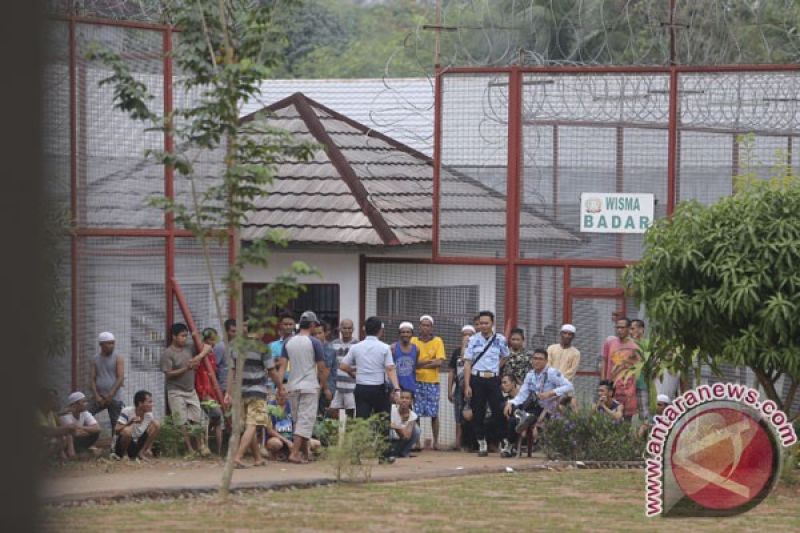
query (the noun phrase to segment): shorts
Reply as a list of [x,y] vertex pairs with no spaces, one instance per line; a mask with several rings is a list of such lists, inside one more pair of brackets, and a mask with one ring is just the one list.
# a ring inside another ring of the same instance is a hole
[[89,435],[81,436],[77,436],[73,437],[73,447],[76,452],[84,451],[93,446],[97,441],[99,437],[99,433],[95,433]]
[[223,416],[222,411],[220,407],[215,407],[211,408],[203,407],[203,409],[208,417],[210,422],[215,425],[219,423]]
[[112,400],[109,405],[100,407],[96,399],[92,399],[89,406],[89,412],[94,415],[107,409],[111,426],[113,432],[124,406],[123,402],[119,400]]
[[132,459],[137,457],[147,439],[147,434],[145,433],[136,440],[130,440],[127,450],[123,450],[121,445],[122,441],[118,439],[114,447],[114,453],[120,458],[126,455]]
[[308,392],[298,391],[292,391],[288,393],[294,420],[294,426],[293,435],[309,439],[312,437],[314,427],[316,422],[316,418],[318,403],[319,391]]
[[204,415],[198,397],[195,391],[188,392],[179,390],[167,390],[168,404],[175,423],[180,426],[189,423],[199,424],[203,422]]
[[251,396],[242,399],[242,418],[246,427],[251,425],[269,427],[270,425],[270,420],[267,414],[267,406],[266,399],[260,397]]
[[440,389],[439,383],[431,383],[417,382],[416,392],[414,400],[414,410],[419,417],[430,417],[434,418],[438,416]]
[[330,405],[330,409],[338,409],[355,410],[355,397],[354,390],[348,391],[344,391],[337,389]]

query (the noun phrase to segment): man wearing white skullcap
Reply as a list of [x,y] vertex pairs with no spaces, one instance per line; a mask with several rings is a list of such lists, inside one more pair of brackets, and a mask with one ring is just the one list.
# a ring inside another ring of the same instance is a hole
[[398,381],[401,389],[416,394],[416,368],[418,356],[418,347],[411,342],[413,334],[413,325],[407,321],[403,321],[398,328],[398,334],[399,340],[391,345],[392,356],[397,374]]
[[433,436],[433,448],[438,450],[439,425],[438,421],[439,399],[440,395],[439,386],[440,381],[439,372],[446,359],[446,353],[443,341],[440,337],[434,336],[433,331],[434,321],[431,315],[422,315],[419,320],[420,336],[412,338],[411,342],[415,344],[419,353],[416,368],[417,391],[414,404],[415,411],[420,418],[430,417]]
[[570,324],[565,324],[561,327],[560,334],[560,343],[550,345],[547,349],[549,365],[553,368],[560,371],[569,381],[573,380],[579,366],[581,357],[580,351],[572,345],[576,332],[576,328]]
[[122,392],[124,381],[124,357],[115,351],[115,337],[111,332],[105,331],[98,335],[99,352],[94,356],[90,370],[90,386],[93,397],[89,406],[89,411],[92,415],[96,415],[104,410],[108,410],[109,419],[111,427],[112,435],[124,405],[122,399]]
[[95,418],[87,411],[86,396],[81,392],[77,391],[70,394],[66,400],[67,405],[65,413],[60,418],[60,425],[71,428],[70,433],[65,436],[65,451],[68,458],[74,459],[80,451],[87,451],[96,452],[94,445],[100,435],[100,428]]

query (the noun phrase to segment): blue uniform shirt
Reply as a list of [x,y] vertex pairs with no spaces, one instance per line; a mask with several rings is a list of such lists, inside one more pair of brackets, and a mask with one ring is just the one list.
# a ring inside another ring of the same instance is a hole
[[[505,358],[509,355],[509,351],[505,337],[500,334],[496,334],[491,346],[486,351],[486,352],[472,368],[472,372],[491,372],[499,374],[499,363],[501,358]],[[463,359],[471,361],[479,356],[492,336],[488,338],[484,338],[482,333],[476,333],[469,339]]]
[[[520,388],[518,393],[510,402],[515,406],[520,406],[524,404],[532,394],[536,394],[553,390],[556,392],[556,398],[575,391],[572,383],[563,376],[561,372],[547,365],[542,371],[538,373],[534,370],[528,372]],[[546,407],[550,407],[547,403],[555,403],[551,401],[546,402]]]

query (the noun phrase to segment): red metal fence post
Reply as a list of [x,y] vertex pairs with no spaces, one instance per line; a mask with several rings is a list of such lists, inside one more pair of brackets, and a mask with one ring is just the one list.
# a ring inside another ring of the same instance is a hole
[[435,76],[434,95],[434,119],[433,174],[432,207],[432,257],[435,261],[439,256],[440,222],[440,194],[441,188],[440,184],[441,146],[441,124],[442,114],[441,110],[442,104],[442,78],[443,74],[441,70],[437,68]]
[[[70,219],[72,227],[77,227],[78,223],[77,194],[77,118],[76,113],[77,103],[75,19],[69,16],[68,21],[69,94],[70,148]],[[78,333],[79,317],[78,308],[79,304],[78,247],[78,235],[74,232],[70,236],[71,285],[70,289],[71,303],[71,390],[76,390],[78,386],[78,352],[79,348]]]
[[505,309],[506,333],[517,324],[518,314],[518,281],[517,262],[519,258],[519,248],[520,192],[522,153],[521,145],[522,141],[522,76],[519,69],[515,68],[509,73],[508,120],[507,188],[506,231],[506,252]]
[[[175,230],[174,217],[171,212],[165,211],[165,226],[167,230],[167,235],[165,239],[165,299],[166,303],[165,314],[167,332],[175,321],[174,317],[173,296],[174,291],[173,282],[175,275]],[[173,109],[172,86],[173,78],[171,53],[172,49],[172,30],[168,27],[162,30],[163,44],[163,112],[168,121],[168,127],[164,135],[164,148],[167,153],[172,152],[174,148],[174,141],[170,130],[171,122],[170,115]],[[172,166],[164,165],[164,185],[165,197],[171,200],[174,199],[174,170]]]

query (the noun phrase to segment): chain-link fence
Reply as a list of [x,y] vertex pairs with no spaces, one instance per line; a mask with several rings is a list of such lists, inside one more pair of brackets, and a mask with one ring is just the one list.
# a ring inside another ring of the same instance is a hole
[[[51,210],[65,215],[64,245],[51,252],[64,255],[60,277],[71,318],[62,353],[50,354],[53,364],[47,382],[64,398],[72,389],[90,393],[91,361],[98,351],[97,334],[108,330],[116,336],[116,351],[125,357],[124,403],[131,404],[134,392],[145,388],[154,394],[156,414],[162,415],[165,408],[163,375],[159,367],[160,356],[167,343],[167,328],[170,321],[187,321],[174,301],[174,278],[185,297],[197,328],[221,325],[200,244],[187,231],[178,229],[162,210],[150,204],[152,198],[171,196],[184,205],[191,205],[191,183],[145,157],[146,149],[164,150],[168,143],[163,133],[147,130],[148,124],[130,119],[125,113],[114,108],[114,85],[99,83],[113,74],[108,67],[87,57],[89,47],[100,46],[119,55],[136,80],[146,85],[153,98],[148,103],[156,113],[168,112],[173,102],[179,107],[191,105],[200,94],[180,91],[181,77],[168,78],[172,29],[145,23],[103,21],[75,17],[49,20],[45,75],[44,108],[45,155]],[[197,159],[195,188],[200,195],[220,175],[221,161],[211,155]],[[228,245],[211,244],[211,263],[217,291],[223,291],[228,264]]]
[[[733,193],[737,176],[746,174],[763,179],[798,169],[800,69],[796,65],[767,67],[576,67],[443,68],[437,91],[437,118],[435,151],[439,180],[433,261],[451,264],[487,262],[512,273],[506,280],[507,291],[518,299],[505,302],[506,326],[519,325],[528,330],[529,347],[557,342],[559,324],[571,321],[578,329],[575,345],[583,352],[576,383],[579,397],[587,399],[594,394],[602,343],[613,331],[612,312],[646,319],[631,298],[627,298],[621,281],[621,268],[641,258],[643,233],[593,233],[581,231],[581,193],[648,193],[654,196],[654,218],[666,217],[678,201],[695,200],[708,204]],[[753,381],[743,369],[725,368],[725,379]],[[517,209],[520,222],[509,226],[507,213]],[[495,198],[506,204],[496,212],[491,209]]]

